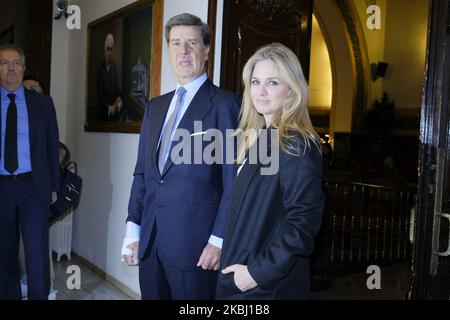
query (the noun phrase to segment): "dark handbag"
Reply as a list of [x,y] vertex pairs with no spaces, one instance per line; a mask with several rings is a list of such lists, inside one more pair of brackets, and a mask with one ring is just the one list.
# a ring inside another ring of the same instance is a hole
[[61,183],[59,192],[57,194],[57,201],[50,205],[50,213],[49,220],[50,224],[51,224],[62,217],[67,213],[74,209],[78,206],[80,200],[80,196],[82,185],[82,179],[78,175],[77,164],[72,161],[67,163],[64,167],[61,167]]

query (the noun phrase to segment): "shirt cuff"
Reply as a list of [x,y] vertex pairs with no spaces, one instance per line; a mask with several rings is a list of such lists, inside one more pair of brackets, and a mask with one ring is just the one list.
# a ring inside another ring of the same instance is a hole
[[219,248],[220,249],[222,249],[223,241],[223,239],[215,236],[213,235],[211,235],[208,241],[211,244]]
[[139,239],[136,241],[139,241],[141,227],[135,223],[131,221],[128,221],[127,223],[125,239],[126,238]]

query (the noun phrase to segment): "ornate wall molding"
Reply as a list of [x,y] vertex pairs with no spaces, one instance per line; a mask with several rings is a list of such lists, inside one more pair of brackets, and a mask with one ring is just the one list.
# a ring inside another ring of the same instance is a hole
[[345,24],[346,33],[349,40],[351,53],[352,53],[352,62],[355,71],[354,74],[356,86],[355,90],[352,121],[352,131],[359,131],[363,129],[364,125],[364,117],[366,112],[367,90],[365,83],[369,79],[365,79],[364,71],[363,56],[361,45],[361,40],[358,35],[358,31],[355,22],[355,16],[348,0],[334,0],[335,4],[340,11]]

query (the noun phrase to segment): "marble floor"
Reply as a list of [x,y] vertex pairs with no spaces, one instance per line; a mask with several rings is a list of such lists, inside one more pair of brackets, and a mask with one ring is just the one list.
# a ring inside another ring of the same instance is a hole
[[[87,267],[74,254],[69,262],[65,256],[58,263],[55,259],[53,263],[55,276],[54,287],[56,291],[56,300],[132,300],[132,298],[127,295]],[[69,265],[76,265],[80,266],[81,273],[82,277],[81,288],[70,290],[67,285],[67,280],[70,275],[66,272]]]

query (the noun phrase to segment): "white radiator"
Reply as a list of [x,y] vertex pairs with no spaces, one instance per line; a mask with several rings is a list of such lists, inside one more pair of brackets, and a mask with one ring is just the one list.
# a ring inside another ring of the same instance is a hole
[[56,252],[57,256],[57,261],[59,262],[62,256],[66,255],[69,261],[71,259],[72,237],[72,229],[73,213],[70,213],[65,217],[54,224],[52,226],[50,229],[49,239],[50,249],[51,252]]

